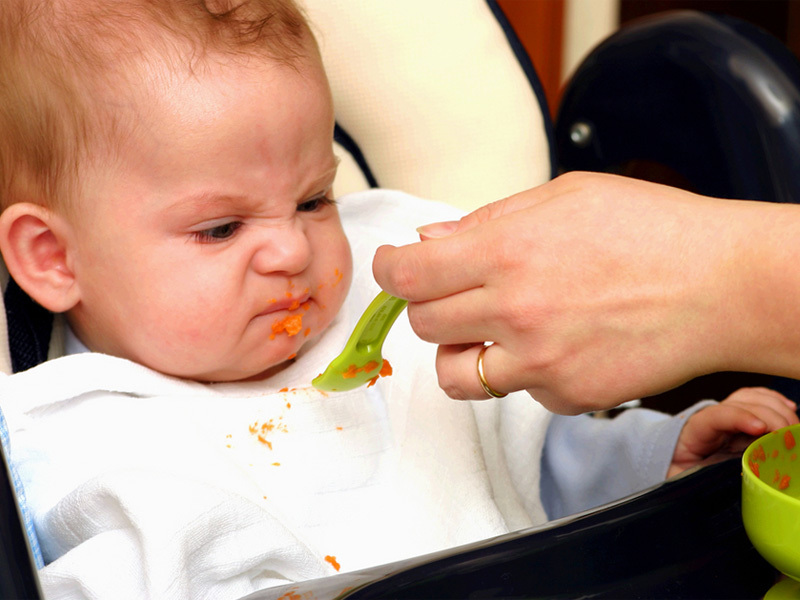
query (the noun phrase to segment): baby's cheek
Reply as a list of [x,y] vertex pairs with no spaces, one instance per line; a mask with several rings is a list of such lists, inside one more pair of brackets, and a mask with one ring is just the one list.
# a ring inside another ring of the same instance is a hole
[[348,293],[352,278],[352,270],[348,262],[340,268],[335,268],[329,275],[319,286],[316,298],[318,307],[320,312],[320,318],[316,327],[311,331],[311,335],[317,335],[329,325],[340,310]]

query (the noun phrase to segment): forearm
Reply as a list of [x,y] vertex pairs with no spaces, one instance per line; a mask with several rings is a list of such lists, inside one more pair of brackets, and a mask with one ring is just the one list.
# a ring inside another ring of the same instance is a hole
[[764,373],[800,379],[800,206],[757,202],[736,202],[730,207],[737,223],[732,229],[734,252],[719,274],[729,279],[718,299],[723,305],[717,325],[719,344],[709,343],[706,348],[718,352],[719,370],[732,370]]

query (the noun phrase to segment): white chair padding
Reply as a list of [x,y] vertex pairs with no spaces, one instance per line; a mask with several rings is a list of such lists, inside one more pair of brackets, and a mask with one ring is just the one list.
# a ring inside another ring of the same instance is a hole
[[534,91],[486,0],[303,0],[320,46],[333,91],[337,121],[359,145],[380,186],[402,190],[421,197],[444,201],[468,210],[547,181],[551,175],[550,152],[543,112]]

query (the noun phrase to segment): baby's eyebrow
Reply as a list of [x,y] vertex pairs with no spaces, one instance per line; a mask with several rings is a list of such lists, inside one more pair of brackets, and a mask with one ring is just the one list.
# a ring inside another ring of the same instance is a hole
[[316,190],[322,187],[327,187],[333,183],[341,160],[338,156],[334,156],[334,162],[333,166],[321,173],[319,177],[310,185],[310,192],[312,193]]
[[168,205],[165,210],[168,212],[185,212],[189,214],[202,214],[222,210],[230,209],[231,206],[242,206],[250,203],[255,204],[254,200],[246,196],[238,195],[223,194],[213,191],[208,191],[182,197]]
[[[184,196],[173,202],[165,208],[169,211],[184,211],[191,214],[229,209],[233,205],[246,208],[249,204],[257,208],[263,201],[245,195],[221,193],[212,190]],[[305,187],[303,197],[296,199],[301,202],[306,196],[314,194],[330,186],[335,178],[340,161],[339,157],[334,157],[333,165],[323,171]]]

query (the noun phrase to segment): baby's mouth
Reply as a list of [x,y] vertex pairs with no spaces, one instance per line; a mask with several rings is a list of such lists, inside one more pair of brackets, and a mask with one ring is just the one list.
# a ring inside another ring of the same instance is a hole
[[288,294],[284,297],[279,299],[271,299],[267,307],[255,316],[258,317],[265,316],[284,311],[295,312],[300,311],[301,313],[307,311],[310,306],[311,296],[306,294],[301,296],[292,296]]

